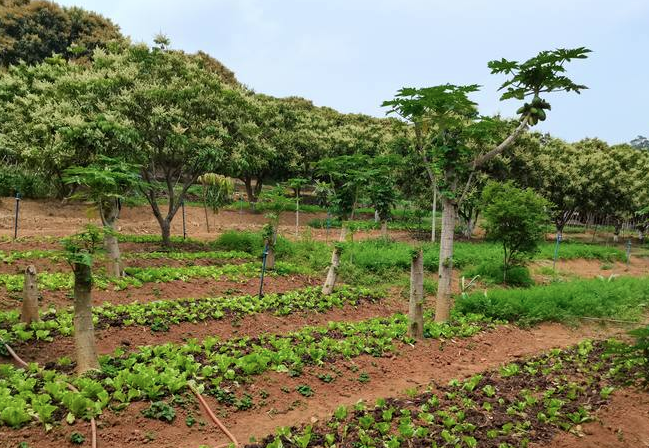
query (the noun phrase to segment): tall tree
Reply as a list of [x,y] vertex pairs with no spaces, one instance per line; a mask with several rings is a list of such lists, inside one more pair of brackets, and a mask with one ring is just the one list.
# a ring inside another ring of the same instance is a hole
[[0,0],[0,65],[5,66],[23,61],[29,64],[37,64],[56,53],[68,58],[74,58],[90,55],[95,48],[114,42],[123,42],[124,38],[115,24],[98,14],[76,7],[66,8],[49,1],[31,0]]
[[574,59],[585,59],[589,50],[582,48],[545,51],[522,63],[504,59],[488,63],[493,73],[502,73],[509,77],[501,87],[503,100],[532,98],[531,102],[525,104],[516,112],[520,114],[519,124],[502,140],[496,141],[502,130],[502,121],[479,116],[475,103],[467,97],[479,88],[475,85],[464,86],[446,85],[418,89],[405,87],[399,91],[394,99],[383,103],[390,113],[395,113],[410,122],[414,128],[415,140],[413,145],[426,169],[431,187],[437,187],[442,195],[443,214],[439,262],[439,278],[435,318],[438,322],[448,320],[451,306],[451,283],[453,264],[454,230],[458,206],[463,201],[473,182],[476,173],[490,160],[504,151],[530,126],[545,119],[550,106],[540,95],[553,92],[568,91],[580,92],[585,86],[576,84],[564,75],[564,65]]

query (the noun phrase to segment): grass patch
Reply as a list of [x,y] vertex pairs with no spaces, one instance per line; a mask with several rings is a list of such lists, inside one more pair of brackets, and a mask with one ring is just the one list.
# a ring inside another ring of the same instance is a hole
[[473,293],[458,299],[456,303],[457,310],[463,313],[480,313],[493,318],[524,323],[533,323],[545,321],[569,321],[581,317],[612,318],[636,320],[649,308],[649,278],[618,278],[582,280],[555,283],[545,286],[537,286],[522,290],[518,289],[498,289],[483,293]]

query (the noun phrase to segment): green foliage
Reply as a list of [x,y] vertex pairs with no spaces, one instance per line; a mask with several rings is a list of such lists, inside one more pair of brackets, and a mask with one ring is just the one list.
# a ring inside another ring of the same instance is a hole
[[0,47],[0,65],[5,66],[23,61],[29,64],[39,63],[57,53],[69,58],[75,58],[88,55],[94,48],[124,39],[117,26],[108,19],[95,13],[77,7],[67,8],[52,2],[9,0],[3,2],[0,11],[0,33],[3,37]]
[[487,261],[470,268],[463,272],[464,275],[470,278],[478,276],[482,282],[499,284],[503,283],[506,277],[506,284],[515,287],[527,287],[532,286],[534,282],[530,275],[529,269],[525,266],[513,266],[509,267],[505,276],[503,265],[501,262]]
[[171,423],[176,417],[176,413],[173,407],[166,403],[162,401],[156,401],[151,403],[150,407],[142,411],[142,414],[146,417],[159,420],[164,421]]
[[52,188],[51,184],[42,176],[24,169],[18,166],[2,166],[0,169],[0,197],[7,196],[14,196],[18,193],[24,198],[34,199],[47,197],[51,194]]
[[636,319],[649,304],[649,278],[613,278],[608,280],[600,279],[584,280],[556,283],[544,286],[535,286],[524,290],[512,289],[501,290],[495,289],[486,293],[475,292],[457,299],[456,306],[460,312],[471,312],[484,314],[493,318],[530,323],[546,321],[570,321],[580,317],[613,318]]
[[71,266],[80,265],[91,267],[93,262],[93,256],[100,246],[103,239],[103,231],[92,225],[87,225],[85,230],[75,235],[63,239],[62,242],[64,250],[64,257]]
[[498,241],[502,244],[504,253],[503,270],[503,280],[506,281],[509,267],[514,264],[521,264],[525,258],[529,257],[537,251],[540,242],[544,240],[545,235],[543,225],[547,220],[548,202],[530,189],[523,190],[516,187],[511,183],[500,184],[493,181],[484,188],[482,196],[484,204],[483,215],[485,219],[485,227],[487,239]]
[[70,436],[69,441],[73,444],[82,445],[85,441],[85,436],[77,432],[73,432]]
[[205,205],[212,209],[212,211],[216,213],[222,207],[232,202],[233,198],[233,194],[235,189],[233,180],[227,177],[213,173],[207,173],[198,177],[198,181],[202,186],[202,192]]

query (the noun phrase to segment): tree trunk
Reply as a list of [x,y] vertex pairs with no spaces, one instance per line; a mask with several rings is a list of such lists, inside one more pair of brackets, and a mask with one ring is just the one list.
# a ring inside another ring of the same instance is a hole
[[108,275],[116,277],[124,277],[124,270],[119,248],[117,236],[113,234],[106,234],[104,241],[105,247],[107,251],[109,259],[108,270],[107,268]]
[[381,221],[381,234],[382,238],[387,239],[388,237],[388,232],[387,219],[386,221],[385,219]]
[[424,331],[423,314],[423,281],[424,277],[423,270],[423,252],[420,248],[416,255],[412,258],[411,265],[410,288],[409,313],[408,320],[408,335],[413,338],[420,340],[424,338],[423,329]]
[[40,321],[38,303],[38,294],[37,273],[35,268],[33,265],[29,265],[25,271],[22,308],[21,315],[21,321],[28,324]]
[[620,232],[622,228],[622,224],[624,224],[620,221],[617,221],[615,224],[614,231],[613,242],[615,243],[619,242],[619,238]]
[[118,200],[114,199],[100,205],[101,208],[100,213],[103,226],[108,230],[105,235],[104,240],[104,247],[108,255],[109,260],[107,270],[108,275],[116,277],[122,277],[124,273],[123,265],[117,237],[114,233],[115,226],[119,216],[120,208]]
[[433,197],[432,215],[431,230],[431,242],[435,243],[436,239],[436,229],[437,195],[437,188],[434,188]]
[[332,293],[336,281],[338,268],[339,268],[341,251],[339,247],[334,247],[332,254],[331,262],[325,282],[322,291],[323,295],[328,295]]
[[82,264],[74,264],[74,333],[77,367],[77,372],[82,373],[94,369],[99,369],[94,332],[94,327],[92,317],[92,297],[91,293],[92,277],[90,266]]
[[256,202],[256,198],[254,193],[253,191],[252,182],[252,178],[250,177],[245,177],[241,180],[243,180],[246,191],[247,199],[248,197],[248,202],[252,203]]
[[166,219],[164,219],[160,221],[159,222],[161,228],[162,236],[162,246],[166,248],[170,248],[171,246],[171,234],[170,236],[171,228],[171,223]]
[[438,271],[439,278],[436,305],[435,321],[440,322],[446,321],[450,318],[451,300],[451,288],[452,280],[453,258],[454,231],[457,212],[457,206],[453,201],[447,198],[443,198],[442,225],[440,243],[439,268]]
[[254,194],[255,200],[258,198],[262,190],[263,185],[263,181],[261,176],[260,176],[256,178],[256,181],[254,189]]

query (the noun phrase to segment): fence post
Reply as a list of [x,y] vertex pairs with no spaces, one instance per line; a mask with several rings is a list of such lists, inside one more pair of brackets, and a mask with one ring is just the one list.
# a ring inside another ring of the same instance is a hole
[[21,198],[20,197],[20,193],[17,192],[16,195],[15,199],[16,201],[15,210],[14,231],[14,240],[17,239],[18,227],[19,214],[20,202]]

